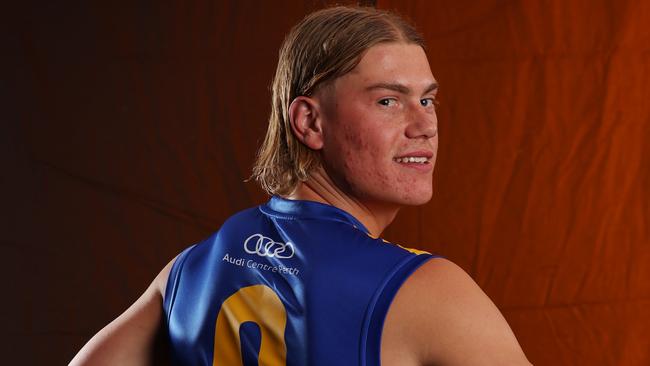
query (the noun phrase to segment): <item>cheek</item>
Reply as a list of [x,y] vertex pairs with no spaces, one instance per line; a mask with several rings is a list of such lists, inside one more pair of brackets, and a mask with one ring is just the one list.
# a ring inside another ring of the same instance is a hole
[[367,186],[371,185],[376,186],[388,186],[392,180],[388,170],[392,168],[387,162],[387,143],[381,141],[375,138],[366,131],[357,132],[351,133],[348,138],[350,148],[346,152],[347,157],[345,165],[351,180],[356,180],[358,185]]
[[372,126],[344,126],[343,136],[346,142],[347,146],[361,156],[382,157],[384,158],[391,145],[390,137],[382,134],[382,133]]
[[373,144],[372,137],[367,130],[359,129],[353,129],[348,127],[344,131],[343,135],[345,142],[342,148],[344,149],[347,160],[351,162],[353,161],[357,164],[361,164],[365,166],[372,164],[374,159],[373,158],[377,158],[380,150],[376,144]]
[[356,129],[346,124],[343,128],[343,135],[345,142],[345,146],[350,147],[350,151],[359,151],[361,152],[366,151],[369,145],[366,139],[366,135],[367,131],[363,129]]

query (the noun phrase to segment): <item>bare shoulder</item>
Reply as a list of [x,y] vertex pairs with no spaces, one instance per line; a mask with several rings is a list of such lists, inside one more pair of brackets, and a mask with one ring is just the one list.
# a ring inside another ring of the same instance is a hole
[[412,274],[399,290],[388,312],[382,336],[382,361],[388,361],[400,354],[400,357],[412,359],[411,365],[530,365],[505,319],[494,304],[466,272],[451,261],[441,258],[436,258],[428,261]]
[[125,311],[91,338],[70,363],[70,365],[139,365],[159,363],[155,358],[155,349],[159,347],[159,341],[162,335],[161,328],[163,313],[162,306],[167,280],[175,258],[162,269],[142,295]]
[[165,295],[165,291],[166,289],[169,276],[172,267],[178,257],[177,256],[167,263],[167,264],[159,273],[154,280],[152,284],[157,292],[161,299],[164,299]]

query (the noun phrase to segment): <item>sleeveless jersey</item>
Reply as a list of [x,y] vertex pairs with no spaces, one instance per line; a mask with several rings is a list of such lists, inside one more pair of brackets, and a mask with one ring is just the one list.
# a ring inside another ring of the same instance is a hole
[[180,365],[263,365],[316,366],[347,365],[376,366],[380,359],[380,339],[384,320],[391,302],[401,285],[413,271],[433,256],[426,252],[408,249],[369,236],[366,228],[351,215],[335,207],[315,202],[290,200],[274,197],[266,204],[240,212],[227,220],[217,232],[204,241],[188,248],[177,257],[170,272],[163,304],[173,360]]

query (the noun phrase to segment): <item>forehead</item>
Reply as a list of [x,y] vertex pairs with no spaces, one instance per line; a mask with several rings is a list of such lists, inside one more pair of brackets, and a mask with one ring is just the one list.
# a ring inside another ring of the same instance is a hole
[[369,48],[363,55],[358,65],[350,72],[340,78],[343,82],[350,78],[354,85],[360,86],[375,83],[398,83],[417,90],[421,87],[427,87],[435,82],[429,66],[428,60],[424,51],[421,46],[415,44],[399,43],[382,43]]

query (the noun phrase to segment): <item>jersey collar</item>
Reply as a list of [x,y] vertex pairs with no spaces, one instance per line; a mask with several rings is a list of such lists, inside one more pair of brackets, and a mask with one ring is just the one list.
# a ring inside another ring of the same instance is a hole
[[272,196],[270,200],[264,205],[260,206],[260,210],[267,214],[277,216],[286,216],[308,218],[314,218],[345,222],[369,235],[368,229],[358,220],[350,214],[334,206],[313,201],[299,200],[291,200],[276,196]]

